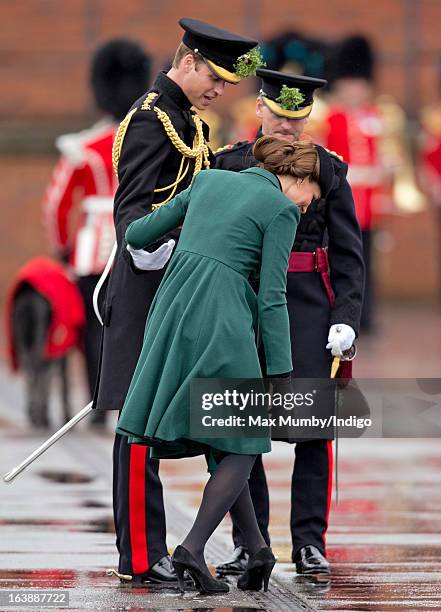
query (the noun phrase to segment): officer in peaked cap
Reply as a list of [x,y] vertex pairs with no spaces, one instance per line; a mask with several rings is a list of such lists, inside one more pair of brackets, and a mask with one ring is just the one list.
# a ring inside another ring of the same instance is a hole
[[[315,89],[326,86],[327,80],[297,75],[293,75],[277,71],[264,69],[258,69],[255,74],[261,78],[261,87],[256,102],[256,114],[262,122],[262,127],[256,135],[256,139],[263,134],[270,134],[289,141],[295,141],[299,139],[304,129],[313,107]],[[223,147],[216,152],[216,168],[239,171],[250,165],[251,153],[254,142],[245,141]]]
[[262,79],[261,89],[259,93],[263,103],[269,110],[279,117],[298,120],[308,117],[312,110],[314,99],[314,93],[316,89],[323,87],[327,84],[327,80],[305,76],[291,75],[273,70],[263,69],[258,69],[255,74]]
[[[350,347],[359,329],[363,286],[363,263],[360,230],[356,217],[351,190],[346,178],[347,164],[316,144],[319,153],[321,198],[311,204],[299,223],[290,256],[287,279],[287,302],[290,319],[294,376],[300,378],[329,378],[333,355]],[[325,536],[327,528],[332,486],[332,441],[325,439],[310,440],[289,440],[296,443],[291,492],[292,500],[291,515],[292,559],[299,574],[329,573],[329,563],[326,557]],[[262,135],[272,135],[289,142],[299,140],[313,106],[314,91],[326,84],[325,80],[261,69],[256,72],[262,80],[261,89],[256,103],[256,113],[262,122],[256,138]],[[262,535],[269,545],[269,494],[261,458],[257,458],[249,479],[250,491]],[[216,153],[216,168],[240,171],[257,163],[251,154],[254,141],[236,144]],[[248,555],[241,532],[233,525],[233,538],[235,549],[231,559],[217,567],[219,575],[240,574],[246,567]],[[339,375],[347,377],[351,374],[346,361],[345,368]],[[328,250],[323,249],[328,235]]]
[[195,19],[181,18],[179,23],[185,31],[182,41],[184,45],[201,56],[205,63],[215,76],[231,84],[237,84],[241,79],[255,73],[256,69],[262,64],[262,59],[257,48],[258,41],[238,35]]
[[[117,130],[113,150],[113,163],[119,182],[114,202],[114,220],[118,246],[109,280],[102,312],[104,322],[99,374],[94,399],[94,408],[98,410],[121,410],[142,346],[144,329],[148,311],[164,274],[164,268],[173,248],[170,238],[178,239],[179,232],[170,235],[153,247],[153,252],[127,250],[124,236],[128,223],[165,204],[189,185],[195,173],[209,166],[214,157],[208,147],[208,128],[193,109],[205,110],[222,94],[226,83],[237,83],[240,79],[255,73],[261,62],[257,42],[193,19],[181,19],[180,24],[185,32],[169,71],[159,73],[150,90],[145,92],[133,105]],[[122,581],[169,583],[177,582],[168,556],[162,486],[158,473],[159,461],[150,459],[148,447],[127,443],[127,437],[116,435],[113,454],[114,466],[114,513],[119,559],[118,575]]]

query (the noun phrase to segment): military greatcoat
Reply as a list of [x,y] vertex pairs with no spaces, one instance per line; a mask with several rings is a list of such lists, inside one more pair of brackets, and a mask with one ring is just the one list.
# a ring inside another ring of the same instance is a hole
[[[336,301],[331,305],[320,274],[316,272],[287,272],[287,300],[290,319],[294,376],[301,378],[329,378],[332,356],[326,348],[329,327],[334,324],[343,323],[351,326],[357,334],[359,330],[363,288],[363,266],[360,228],[356,218],[354,204],[350,186],[346,178],[347,164],[331,155],[334,172],[333,187],[327,196],[313,203],[301,218],[291,250],[295,252],[314,252],[317,247],[328,246],[331,285]],[[242,142],[218,153],[216,157],[216,167],[223,170],[238,171],[255,165],[256,161],[252,154],[253,142]]]
[[[192,147],[196,131],[195,118],[189,101],[180,87],[164,73],[160,73],[149,92],[135,102],[132,108],[137,109],[132,116],[125,133],[118,165],[119,184],[114,203],[114,218],[118,247],[106,293],[103,314],[104,327],[102,341],[99,375],[94,400],[94,407],[103,410],[118,410],[122,408],[141,348],[147,313],[165,271],[140,271],[134,268],[124,237],[128,225],[152,210],[154,204],[164,201],[171,193],[182,163],[184,169],[189,165],[183,180],[177,184],[175,194],[189,186],[193,175],[195,160],[184,159],[172,142],[154,109],[158,108],[167,114],[178,136],[188,147]],[[149,93],[157,93],[150,105],[144,104]],[[175,231],[164,237],[162,241],[178,237],[179,232]],[[204,136],[208,141],[208,127],[204,124]],[[161,242],[150,245],[150,250],[157,248]]]

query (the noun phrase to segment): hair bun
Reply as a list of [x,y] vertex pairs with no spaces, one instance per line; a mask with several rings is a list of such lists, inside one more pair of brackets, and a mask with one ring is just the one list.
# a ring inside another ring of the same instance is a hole
[[314,181],[318,181],[319,171],[319,159],[317,150],[312,142],[295,142],[291,143],[284,140],[279,139],[274,136],[263,136],[255,142],[253,149],[253,154],[260,166],[274,174],[283,175],[290,175],[302,179],[309,177]]
[[270,153],[273,147],[269,147],[277,142],[281,144],[280,140],[273,136],[261,136],[256,142],[254,146],[253,153],[255,158],[259,161],[264,163],[266,158]]

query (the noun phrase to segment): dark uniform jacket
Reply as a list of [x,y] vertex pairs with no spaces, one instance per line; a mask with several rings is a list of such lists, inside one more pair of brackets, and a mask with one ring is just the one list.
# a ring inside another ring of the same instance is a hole
[[[290,317],[292,351],[294,374],[298,377],[329,377],[332,358],[330,351],[325,348],[330,325],[344,323],[351,326],[358,335],[359,329],[364,275],[360,229],[356,218],[352,193],[346,178],[347,164],[331,154],[334,169],[333,186],[327,197],[314,202],[302,216],[293,243],[292,251],[313,251],[318,247],[328,246],[331,282],[335,297],[334,307],[330,305],[321,276],[318,272],[287,273],[287,300]],[[216,154],[216,168],[238,171],[256,164],[252,152],[253,142],[242,142]]]
[[[132,106],[138,109],[132,117],[125,135],[118,166],[119,186],[115,197],[114,218],[118,247],[106,294],[103,312],[104,327],[103,332],[99,375],[94,400],[94,407],[100,409],[121,409],[141,350],[146,319],[150,305],[165,271],[139,271],[134,268],[124,240],[126,228],[134,220],[152,211],[152,204],[164,201],[170,193],[170,189],[154,193],[155,189],[169,186],[176,180],[182,157],[167,135],[162,124],[153,109],[154,105],[167,113],[179,137],[191,148],[196,131],[191,104],[179,86],[161,72],[150,90],[158,93],[149,110],[142,110],[141,106],[149,91]],[[190,160],[190,169],[179,184],[175,193],[179,193],[189,185],[193,175],[194,161]],[[172,237],[177,238],[178,233],[174,233],[161,239],[162,243]],[[159,246],[159,242],[149,247],[150,252]],[[205,136],[208,140],[208,128],[204,125]]]

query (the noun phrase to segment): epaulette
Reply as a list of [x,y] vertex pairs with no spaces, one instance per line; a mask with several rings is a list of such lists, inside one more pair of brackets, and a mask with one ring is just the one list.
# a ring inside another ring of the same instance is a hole
[[148,94],[147,95],[143,102],[141,106],[141,110],[151,110],[151,106],[153,102],[153,101],[157,100],[159,94],[158,93],[153,91]]
[[344,156],[339,155],[337,152],[329,150],[330,149],[325,148],[328,154],[342,162],[344,162],[345,161],[343,157]]
[[214,152],[215,155],[224,151],[229,150],[235,146],[232,144],[228,144],[220,147],[215,151]]
[[213,153],[216,155],[226,153],[228,153],[232,151],[235,151],[240,148],[247,146],[251,144],[250,141],[240,141],[238,142],[233,144],[229,144],[219,148]]
[[[138,111],[138,106],[130,110],[119,126],[115,136],[112,151],[112,163],[115,174],[118,175],[118,165],[125,135],[133,115]],[[144,111],[151,110],[151,105],[155,99],[157,99],[159,94],[155,91],[148,93],[141,106],[140,109]]]

